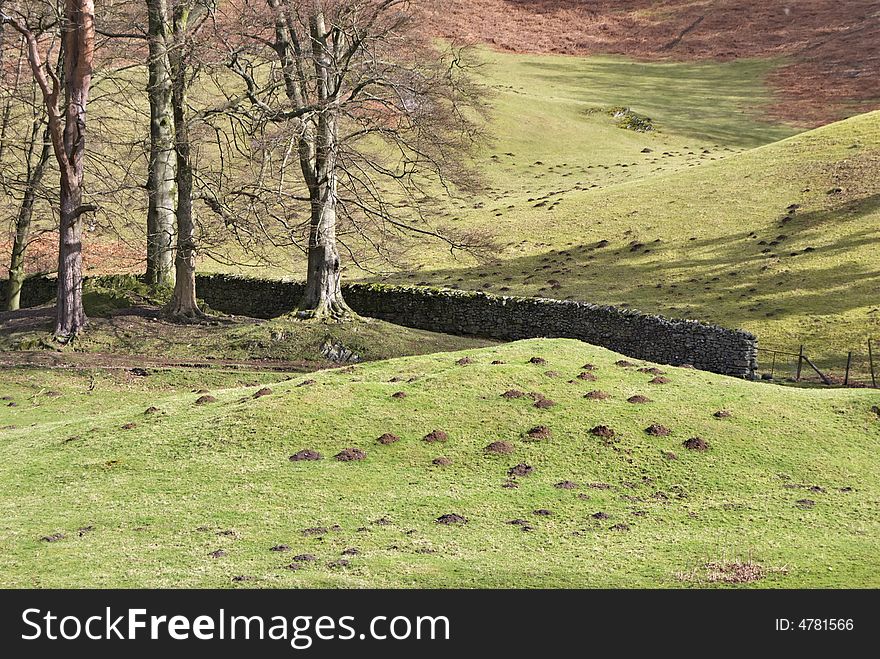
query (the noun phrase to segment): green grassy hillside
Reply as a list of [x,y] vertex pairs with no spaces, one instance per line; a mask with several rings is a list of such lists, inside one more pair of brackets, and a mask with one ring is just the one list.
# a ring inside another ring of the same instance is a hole
[[[486,261],[450,253],[443,244],[414,243],[384,280],[570,299],[629,306],[674,317],[688,317],[755,331],[763,345],[795,352],[801,342],[819,365],[840,372],[851,349],[861,378],[866,375],[866,338],[880,339],[880,277],[874,254],[880,235],[880,178],[880,113],[874,112],[807,132],[769,118],[767,110],[776,101],[764,81],[783,61],[767,60],[686,63],[640,62],[618,57],[562,57],[482,52],[481,78],[492,88],[491,143],[477,161],[489,189],[482,197],[461,199],[435,211],[436,225],[492,233],[499,247]],[[281,260],[277,267],[262,270],[270,275],[303,273],[299,259]],[[376,279],[348,265],[347,277]],[[648,117],[652,131],[634,131]],[[629,108],[635,115],[612,116],[619,108]]]
[[[762,81],[771,63],[756,61],[716,64],[637,63],[607,58],[566,58],[493,55],[485,73],[497,89],[493,130],[498,139],[484,165],[492,182],[492,196],[448,210],[443,221],[455,226],[491,230],[500,244],[495,259],[480,264],[423,246],[407,271],[390,275],[391,280],[617,304],[678,317],[690,317],[754,331],[765,345],[795,350],[801,342],[822,365],[840,367],[848,350],[864,351],[867,337],[880,335],[877,291],[880,279],[873,254],[880,239],[880,184],[876,175],[880,161],[880,111],[790,137],[795,128],[762,122],[760,112],[768,97]],[[624,105],[653,120],[654,130],[646,133],[625,129],[604,109]]]
[[[3,586],[174,586],[339,587],[500,586],[687,587],[745,581],[764,587],[878,587],[880,453],[880,395],[868,390],[802,390],[745,382],[691,370],[663,367],[666,384],[648,382],[659,375],[616,364],[619,355],[571,340],[533,340],[459,353],[406,358],[295,377],[153,370],[146,378],[123,372],[4,370],[0,419],[0,577]],[[340,462],[332,456],[354,446],[367,452],[364,460]],[[323,460],[291,462],[288,457],[306,448],[323,454]],[[705,452],[686,448],[683,442],[698,436],[709,445]],[[430,443],[422,438],[435,430],[446,432],[447,441]],[[492,442],[507,442],[507,455],[486,452]],[[546,425],[550,437],[529,438],[527,430]],[[468,522],[443,524],[435,520],[454,513]],[[614,430],[613,438],[590,433],[600,424]],[[653,437],[644,431],[655,423],[670,433]],[[399,436],[397,443],[376,443],[385,432]],[[604,401],[583,397],[589,391],[606,392]],[[512,389],[534,396],[502,397]],[[638,394],[650,402],[627,402]],[[202,395],[217,399],[196,405]]]

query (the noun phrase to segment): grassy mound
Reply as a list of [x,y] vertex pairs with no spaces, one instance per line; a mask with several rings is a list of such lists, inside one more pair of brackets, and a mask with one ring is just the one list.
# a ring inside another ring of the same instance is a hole
[[406,358],[296,377],[168,371],[135,373],[10,370],[3,373],[1,424],[0,459],[0,572],[3,586],[123,586],[394,587],[687,586],[746,583],[769,587],[879,586],[880,520],[876,507],[880,480],[878,392],[862,390],[801,390],[741,381],[687,369],[658,368],[571,340],[532,340],[460,353]]

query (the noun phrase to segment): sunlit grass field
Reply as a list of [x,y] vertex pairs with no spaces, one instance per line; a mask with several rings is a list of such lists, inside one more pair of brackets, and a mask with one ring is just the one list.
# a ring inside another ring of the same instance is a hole
[[[620,355],[571,340],[534,340],[456,353],[406,358],[299,376],[150,369],[146,376],[123,371],[6,370],[2,375],[0,424],[0,585],[7,587],[677,587],[878,587],[880,520],[876,504],[880,479],[878,393],[867,390],[803,390],[742,381],[687,369],[661,367],[667,384],[652,384],[648,364],[617,365]],[[351,447],[365,451],[364,460],[341,462],[333,457]],[[321,454],[322,460],[290,462],[289,457],[306,448]],[[748,564],[748,579],[717,566]],[[683,445],[696,436],[709,446],[701,452]],[[446,441],[428,442],[422,438],[436,430],[447,433]],[[487,452],[492,442],[507,442],[510,453]],[[656,423],[669,431],[652,437],[645,430]],[[593,435],[595,426],[608,426],[614,437]],[[436,521],[446,514],[465,518],[449,525]],[[400,439],[385,445],[376,440],[387,432]],[[527,432],[540,425],[548,431],[533,439]],[[604,400],[583,397],[592,390],[606,393]],[[648,402],[627,402],[639,394]]]

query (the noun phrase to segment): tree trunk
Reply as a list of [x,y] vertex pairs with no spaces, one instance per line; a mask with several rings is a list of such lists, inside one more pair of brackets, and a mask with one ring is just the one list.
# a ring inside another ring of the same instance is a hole
[[[16,220],[16,230],[12,250],[7,289],[6,311],[14,311],[20,309],[20,296],[25,277],[24,258],[29,236],[37,189],[41,183],[50,154],[48,130],[44,136],[43,142],[37,162],[29,173],[21,205]],[[31,140],[36,141],[37,129],[31,135]]]
[[146,277],[148,285],[171,286],[174,282],[175,158],[174,114],[172,100],[172,74],[168,51],[169,19],[167,0],[147,0],[149,20],[149,54],[148,67],[149,75],[148,92],[151,116],[149,165],[147,185],[148,195],[147,234],[147,262]]
[[[326,105],[318,116],[314,133],[314,147],[299,150],[314,157],[302,160],[303,173],[309,187],[311,207],[306,290],[300,305],[299,315],[306,317],[338,320],[354,315],[342,297],[340,285],[340,261],[336,238],[338,129],[337,121],[338,107],[331,97],[331,68],[333,60],[327,46],[328,33],[320,4],[316,2],[309,23],[318,99]],[[301,141],[310,138],[310,131],[304,131]]]
[[175,317],[187,320],[195,320],[204,316],[198,306],[196,295],[194,226],[192,211],[192,196],[193,180],[191,158],[191,149],[186,112],[187,102],[187,70],[188,48],[187,27],[189,8],[183,5],[175,12],[173,26],[173,51],[170,58],[173,76],[172,93],[173,117],[174,118],[177,192],[177,240],[175,258],[175,282],[173,295],[168,312]]
[[305,317],[339,319],[351,316],[353,312],[344,301],[340,285],[340,260],[336,240],[336,220],[335,175],[331,174],[331,182],[317,191],[312,200],[308,255],[307,281],[304,295],[300,305],[300,315]]
[[177,159],[178,203],[177,208],[177,243],[175,257],[175,285],[169,311],[171,315],[183,319],[198,319],[204,316],[198,306],[196,295],[194,226],[192,216],[192,172],[190,164],[189,146],[185,128],[182,132],[178,130]]
[[81,215],[90,209],[82,205],[82,191],[85,149],[86,111],[92,75],[95,39],[94,0],[65,0],[64,57],[65,118],[63,136],[64,161],[58,163],[62,166],[60,200],[59,255],[57,306],[55,336],[65,341],[71,339],[85,327],[86,318],[82,303],[82,232]]
[[82,247],[81,243],[82,227],[80,219],[80,208],[82,204],[82,188],[78,185],[71,186],[62,184],[60,194],[59,260],[58,271],[57,306],[55,336],[64,339],[69,339],[77,335],[86,326],[86,318],[82,303]]

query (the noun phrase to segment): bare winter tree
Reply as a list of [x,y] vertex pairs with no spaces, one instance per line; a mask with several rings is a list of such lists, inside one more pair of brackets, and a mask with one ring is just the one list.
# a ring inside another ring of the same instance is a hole
[[169,55],[172,83],[172,102],[175,136],[177,203],[176,207],[177,233],[175,257],[175,284],[169,311],[172,316],[182,320],[197,320],[205,314],[199,309],[196,293],[196,256],[195,223],[193,213],[193,188],[194,170],[191,135],[191,121],[188,98],[189,89],[197,73],[193,56],[196,40],[214,8],[213,0],[177,0],[174,4],[172,19],[172,44]]
[[[268,0],[262,11],[245,2],[237,5],[239,27],[237,38],[226,37],[230,69],[243,81],[264,163],[271,160],[281,170],[278,205],[292,200],[307,203],[307,284],[299,315],[322,318],[343,318],[351,313],[340,291],[340,252],[337,238],[340,227],[375,241],[391,231],[444,239],[452,249],[470,249],[480,246],[474,236],[462,236],[433,226],[419,213],[426,199],[454,184],[461,186],[471,182],[466,159],[478,135],[474,114],[481,109],[480,92],[471,82],[458,49],[439,50],[417,30],[412,4],[407,0]],[[284,173],[289,163],[297,163],[297,191],[290,192]],[[275,212],[288,222],[291,215],[276,208]],[[261,213],[266,203],[256,194],[245,195],[259,200]]]
[[82,214],[95,210],[94,206],[83,203],[83,185],[86,127],[86,110],[91,84],[95,43],[94,0],[65,0],[61,23],[63,50],[63,81],[56,74],[50,62],[51,52],[44,53],[37,35],[28,25],[25,16],[6,9],[0,15],[0,23],[11,26],[26,40],[27,58],[33,76],[39,87],[46,107],[49,135],[60,172],[58,289],[55,334],[60,340],[69,341],[86,325],[86,318],[82,302]]
[[[14,210],[13,237],[5,304],[6,311],[19,310],[21,292],[25,277],[25,261],[26,251],[32,239],[41,233],[33,230],[33,218],[36,205],[44,193],[42,183],[51,155],[51,147],[46,120],[45,106],[39,98],[40,93],[26,67],[26,60],[24,56],[25,40],[17,34],[10,45],[0,32],[0,79],[3,83],[0,96],[3,100],[0,112],[0,191],[19,202]],[[60,67],[56,67],[56,75],[61,75]]]

